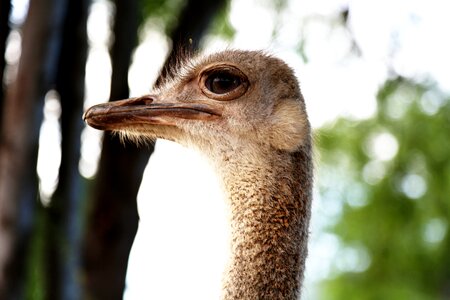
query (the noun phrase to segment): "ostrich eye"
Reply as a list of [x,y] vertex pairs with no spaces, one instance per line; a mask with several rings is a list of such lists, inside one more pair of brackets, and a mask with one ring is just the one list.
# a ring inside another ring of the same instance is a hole
[[241,84],[241,78],[235,75],[225,71],[219,71],[211,74],[206,78],[205,83],[205,87],[212,93],[220,95],[228,93],[238,88]]
[[246,92],[250,84],[247,76],[235,66],[224,64],[215,65],[204,70],[199,77],[199,87],[204,95],[211,99],[222,101],[229,101],[240,97]]

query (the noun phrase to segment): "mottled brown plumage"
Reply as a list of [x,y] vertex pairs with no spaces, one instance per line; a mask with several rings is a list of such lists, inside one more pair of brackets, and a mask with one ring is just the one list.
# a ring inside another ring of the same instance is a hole
[[300,295],[306,257],[312,186],[311,134],[304,103],[297,80],[292,71],[283,61],[260,52],[230,50],[204,57],[199,56],[182,65],[173,77],[151,95],[94,106],[85,113],[85,121],[97,129],[117,131],[132,139],[161,138],[172,140],[200,151],[211,161],[222,180],[231,214],[231,258],[224,275],[223,299],[297,299]]

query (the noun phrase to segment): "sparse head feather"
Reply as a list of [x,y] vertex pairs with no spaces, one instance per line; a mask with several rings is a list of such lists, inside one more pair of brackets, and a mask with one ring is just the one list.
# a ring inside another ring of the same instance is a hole
[[175,49],[170,54],[165,65],[161,70],[160,75],[157,80],[155,84],[155,88],[158,89],[162,86],[166,85],[174,81],[178,77],[182,70],[188,68],[186,67],[192,66],[191,61],[194,56],[196,56],[195,52],[190,48],[179,47]]

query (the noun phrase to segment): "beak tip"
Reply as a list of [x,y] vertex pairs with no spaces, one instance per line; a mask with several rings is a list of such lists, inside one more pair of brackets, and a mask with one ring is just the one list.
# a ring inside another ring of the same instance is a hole
[[89,108],[83,113],[82,118],[82,120],[86,123],[88,123],[88,120],[90,117],[92,109],[90,108]]

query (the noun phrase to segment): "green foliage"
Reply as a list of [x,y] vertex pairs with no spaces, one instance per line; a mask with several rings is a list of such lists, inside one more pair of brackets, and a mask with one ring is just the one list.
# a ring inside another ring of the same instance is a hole
[[[141,0],[142,13],[144,20],[153,20],[164,29],[165,33],[169,35],[173,28],[177,25],[179,13],[187,3],[187,0]],[[229,40],[234,36],[235,30],[229,22],[230,0],[227,3],[226,9],[223,10],[215,17],[210,29],[211,34],[219,36]],[[282,2],[285,0],[279,0]]]
[[271,8],[277,12],[278,14],[282,12],[287,6],[288,2],[287,0],[265,0],[261,1],[263,4]]
[[322,283],[322,299],[450,299],[450,236],[448,232],[450,215],[450,102],[433,84],[421,84],[399,77],[386,82],[378,93],[378,112],[373,118],[362,121],[342,119],[318,132],[320,153],[319,188],[323,203],[340,202],[341,214],[337,221],[331,224],[327,230],[339,236],[341,247],[332,271],[332,278]]
[[46,283],[45,281],[46,277],[42,275],[45,274],[44,255],[45,247],[44,242],[45,224],[44,218],[42,212],[37,216],[35,232],[27,257],[27,276],[25,292],[26,293],[25,297],[26,299],[41,300],[46,299],[46,295],[45,291]]
[[150,19],[152,18],[157,20],[159,24],[163,25],[166,33],[169,33],[177,23],[177,18],[181,10],[186,4],[187,0],[140,0],[141,2],[142,12],[144,19]]
[[229,20],[230,5],[230,1],[227,2],[226,8],[221,11],[215,18],[211,26],[210,31],[211,35],[219,36],[225,39],[230,40],[232,39],[235,33],[235,30],[231,24]]

